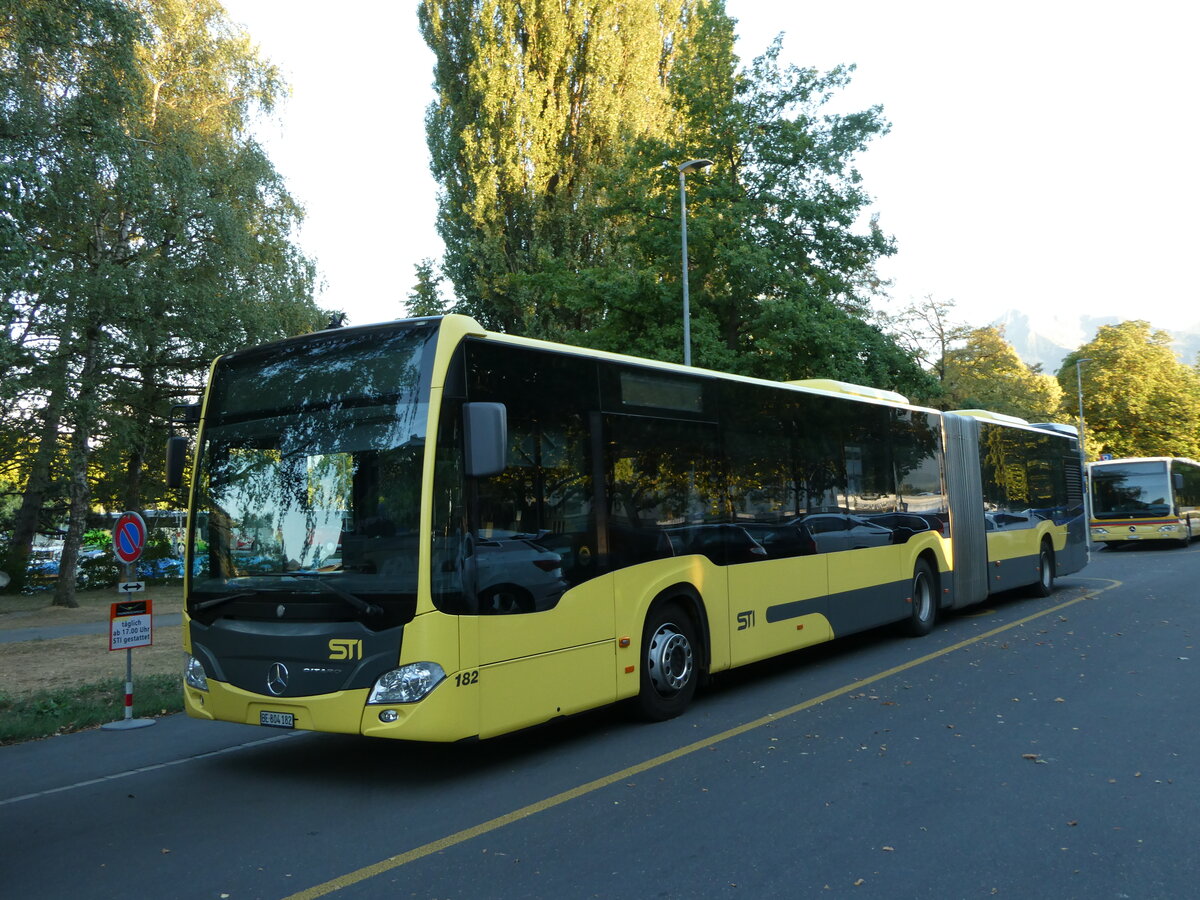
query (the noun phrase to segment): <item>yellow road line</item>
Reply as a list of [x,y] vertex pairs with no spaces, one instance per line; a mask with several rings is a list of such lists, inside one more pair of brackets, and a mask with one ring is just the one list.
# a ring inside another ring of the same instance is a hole
[[1107,582],[1107,586],[1083,593],[1079,596],[920,657],[802,702],[684,746],[466,829],[288,896],[283,900],[314,900],[483,835],[701,750],[705,749],[867,686],[1066,608],[1120,586],[1122,582],[1111,579],[1089,579],[1084,580]]

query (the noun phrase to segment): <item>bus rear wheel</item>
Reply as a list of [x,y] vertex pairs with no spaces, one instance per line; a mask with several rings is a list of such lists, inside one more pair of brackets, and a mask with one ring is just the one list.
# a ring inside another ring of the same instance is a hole
[[902,622],[903,630],[911,636],[924,636],[931,632],[935,624],[937,612],[937,601],[934,576],[929,564],[924,560],[918,560],[915,565],[911,586],[910,601],[910,616]]
[[661,721],[678,716],[684,711],[694,695],[698,681],[699,648],[697,643],[695,627],[689,615],[677,603],[669,603],[653,609],[645,624],[642,643],[642,662],[637,708],[642,718],[651,721]]
[[1038,567],[1038,579],[1033,586],[1034,596],[1047,597],[1053,594],[1055,578],[1055,567],[1053,551],[1048,543],[1043,541],[1039,554]]

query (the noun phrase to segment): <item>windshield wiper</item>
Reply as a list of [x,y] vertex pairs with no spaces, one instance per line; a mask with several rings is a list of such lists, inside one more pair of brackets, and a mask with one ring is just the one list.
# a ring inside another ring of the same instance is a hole
[[290,576],[304,578],[323,588],[341,599],[365,615],[372,616],[380,615],[384,612],[381,607],[312,574],[301,572],[291,572]]
[[217,597],[195,603],[191,605],[192,612],[199,612],[219,606],[237,599],[243,599],[255,597],[257,592],[238,592],[231,594]]

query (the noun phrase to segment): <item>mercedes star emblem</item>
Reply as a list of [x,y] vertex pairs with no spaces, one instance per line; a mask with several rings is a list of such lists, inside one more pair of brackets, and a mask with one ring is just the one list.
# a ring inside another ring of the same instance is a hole
[[271,694],[278,696],[283,694],[287,687],[289,673],[287,668],[283,663],[277,662],[272,665],[268,671],[266,685]]

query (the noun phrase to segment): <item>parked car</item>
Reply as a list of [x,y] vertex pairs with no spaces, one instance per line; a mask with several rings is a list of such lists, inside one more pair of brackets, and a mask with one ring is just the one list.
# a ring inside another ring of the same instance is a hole
[[775,559],[817,554],[818,550],[817,543],[809,528],[797,520],[779,523],[746,523],[741,526],[764,548],[769,558]]
[[1019,515],[1003,512],[994,513],[985,513],[985,531],[991,531],[1010,530],[1028,528],[1037,523],[1029,516]]
[[568,587],[562,569],[562,556],[518,533],[500,538],[494,534],[491,538],[471,540],[461,564],[465,588],[474,588],[481,612],[502,613],[542,611],[553,607]]
[[706,556],[718,564],[735,564],[755,561],[768,558],[768,551],[744,526],[724,523],[705,525],[683,526],[664,530],[674,555],[700,554]]
[[900,512],[902,513],[886,513],[868,517],[871,523],[893,530],[893,543],[906,543],[913,535],[931,530],[942,531],[943,523],[940,517],[932,515],[922,515]]
[[802,516],[797,522],[806,526],[813,537],[819,552],[823,553],[890,545],[896,541],[892,529],[876,524],[872,520],[847,514],[819,513]]

